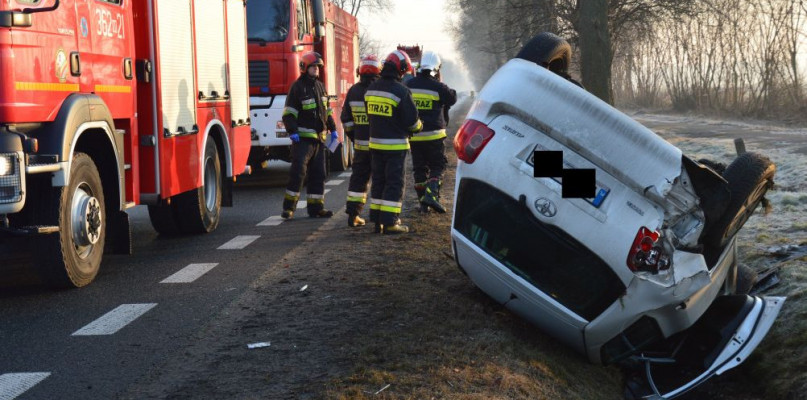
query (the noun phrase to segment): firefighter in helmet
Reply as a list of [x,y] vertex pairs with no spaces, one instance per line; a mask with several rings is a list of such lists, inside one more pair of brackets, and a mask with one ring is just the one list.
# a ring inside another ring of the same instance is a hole
[[378,79],[381,71],[381,63],[375,54],[370,54],[362,57],[360,65],[357,69],[357,74],[360,78],[359,82],[353,85],[348,92],[342,109],[341,118],[345,132],[354,144],[354,157],[347,195],[346,210],[348,217],[348,226],[356,227],[365,225],[365,221],[360,216],[361,212],[366,201],[368,184],[371,176],[370,135],[368,119],[364,98],[369,86]]
[[324,143],[328,134],[335,140],[338,136],[324,85],[319,79],[320,69],[324,66],[321,55],[315,52],[308,52],[302,55],[300,65],[301,75],[293,84],[286,99],[282,120],[291,140],[291,167],[283,205],[282,218],[289,219],[293,217],[306,174],[308,175],[307,194],[307,209],[309,217],[331,217],[334,213],[324,208],[324,181],[326,177],[326,148]]
[[412,136],[411,140],[411,150],[416,192],[421,205],[420,212],[427,212],[431,208],[440,213],[445,213],[446,209],[439,201],[440,191],[443,173],[447,164],[444,140],[446,138],[447,114],[448,109],[457,102],[456,92],[440,81],[441,60],[438,54],[432,51],[425,51],[421,59],[417,76],[405,83],[410,89],[420,117],[423,122],[423,131]]
[[369,86],[365,96],[370,132],[369,144],[372,161],[372,181],[370,218],[376,225],[376,232],[391,234],[408,233],[408,227],[401,224],[398,216],[401,212],[405,178],[405,161],[409,147],[409,137],[423,128],[409,89],[401,83],[402,76],[412,71],[411,59],[404,52],[397,50],[389,54],[385,60],[381,73],[381,78]]

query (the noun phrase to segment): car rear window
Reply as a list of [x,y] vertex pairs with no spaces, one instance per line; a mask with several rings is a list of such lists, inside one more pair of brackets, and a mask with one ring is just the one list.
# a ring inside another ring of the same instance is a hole
[[536,219],[525,206],[489,184],[474,179],[463,179],[459,186],[454,228],[502,264],[546,294],[588,321],[593,320],[622,295],[626,288],[609,266],[599,257],[575,239],[560,229],[543,223]]

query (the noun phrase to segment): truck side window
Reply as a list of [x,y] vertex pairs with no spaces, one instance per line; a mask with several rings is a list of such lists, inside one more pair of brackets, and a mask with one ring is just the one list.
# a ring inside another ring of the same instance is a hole
[[97,0],[99,1],[113,4],[120,5],[122,1],[123,0]]

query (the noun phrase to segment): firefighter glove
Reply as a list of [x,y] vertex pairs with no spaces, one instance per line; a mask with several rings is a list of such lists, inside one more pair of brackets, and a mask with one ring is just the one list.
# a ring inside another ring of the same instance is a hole
[[289,136],[292,142],[297,143],[300,141],[300,137],[299,134],[295,133],[294,133]]
[[331,138],[333,141],[337,141],[338,139],[338,133],[335,129],[334,131],[331,131]]

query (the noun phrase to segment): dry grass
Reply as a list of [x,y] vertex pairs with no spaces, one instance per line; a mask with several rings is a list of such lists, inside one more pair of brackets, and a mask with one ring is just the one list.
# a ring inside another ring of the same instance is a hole
[[[419,215],[416,211],[416,198],[408,186],[403,221],[415,229],[415,233],[399,237],[360,236],[359,246],[372,246],[374,254],[363,259],[371,265],[368,272],[374,276],[364,282],[362,289],[370,292],[365,297],[377,299],[384,304],[376,304],[375,323],[355,335],[347,345],[357,355],[350,375],[329,380],[324,397],[340,399],[612,399],[621,398],[621,377],[616,369],[591,365],[580,355],[525,322],[488,298],[458,269],[451,254],[450,237],[451,214]],[[456,159],[449,139],[447,141],[450,170],[446,171],[442,203],[452,205]],[[408,182],[413,182],[410,171]]]

